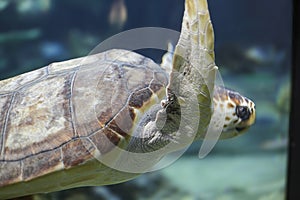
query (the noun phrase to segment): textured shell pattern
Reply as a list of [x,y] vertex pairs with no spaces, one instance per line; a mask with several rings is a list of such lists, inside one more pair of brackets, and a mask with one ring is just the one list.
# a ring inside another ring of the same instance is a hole
[[[167,83],[167,76],[160,66],[149,59],[133,52],[115,49],[87,57],[52,64],[44,68],[9,79],[0,82],[0,113],[0,142],[0,187],[11,184],[31,180],[49,173],[78,166],[92,159],[98,154],[104,154],[121,143],[126,145],[130,139],[130,133],[137,119],[137,115],[148,102],[149,98],[155,95],[157,105],[164,96]],[[99,178],[97,184],[107,183]],[[101,167],[99,163],[98,171]]]

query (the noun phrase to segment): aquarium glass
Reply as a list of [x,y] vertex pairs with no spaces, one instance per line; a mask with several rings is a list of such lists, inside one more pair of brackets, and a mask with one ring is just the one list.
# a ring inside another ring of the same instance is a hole
[[[195,143],[173,164],[160,170],[144,174],[133,180],[115,185],[79,188],[37,196],[41,199],[147,199],[172,199],[227,200],[235,199],[252,200],[283,200],[285,196],[287,167],[288,130],[290,106],[290,86],[292,31],[292,0],[229,0],[223,1],[209,0],[210,13],[215,32],[215,47],[216,63],[219,68],[226,87],[239,92],[253,100],[256,105],[256,122],[247,133],[235,138],[218,141],[211,153],[201,159],[197,156],[202,141]],[[184,5],[184,0],[154,0],[148,1],[118,0],[109,1],[102,0],[0,0],[0,80],[4,79],[45,66],[51,63],[88,55],[94,47],[106,39],[123,31],[143,27],[160,27],[180,31]],[[143,49],[139,52],[159,63],[164,52],[160,50]]]

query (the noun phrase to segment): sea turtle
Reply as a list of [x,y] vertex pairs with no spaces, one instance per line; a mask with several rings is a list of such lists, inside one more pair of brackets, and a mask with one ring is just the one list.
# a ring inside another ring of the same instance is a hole
[[[216,111],[228,106],[222,136],[226,138],[236,136],[254,123],[255,109],[253,102],[237,93],[223,88],[216,88],[213,101],[212,94],[217,68],[214,62],[214,37],[206,0],[186,0],[181,34],[172,61],[172,70],[170,75],[160,66],[148,58],[127,50],[115,49],[82,58],[52,64],[43,68],[8,79],[0,81],[0,199],[17,197],[36,193],[49,192],[82,186],[114,184],[131,179],[156,163],[166,154],[185,147],[193,141],[205,136],[213,111],[214,102]],[[125,151],[137,155],[151,155],[151,157],[122,157]],[[119,170],[123,165],[134,170]]]

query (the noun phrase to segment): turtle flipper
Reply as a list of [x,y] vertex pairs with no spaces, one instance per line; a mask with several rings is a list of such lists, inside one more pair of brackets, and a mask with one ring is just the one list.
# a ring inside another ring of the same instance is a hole
[[207,68],[207,72],[208,71],[215,67],[214,58],[214,33],[208,9],[207,0],[185,0],[185,10],[183,18],[181,33],[180,38],[176,46],[175,51],[175,56],[174,60],[173,65],[174,70],[179,71],[183,69],[184,65],[182,65],[180,57],[191,63],[194,67],[196,67],[201,64],[201,68]]
[[[172,67],[172,71],[170,75],[170,81],[167,90],[167,95],[168,99],[166,105],[171,106],[170,110],[175,111],[173,110],[180,107],[181,111],[186,110],[185,114],[181,113],[180,122],[176,122],[172,124],[181,124],[183,119],[189,119],[183,124],[188,124],[190,129],[197,130],[194,137],[198,138],[204,135],[206,131],[212,115],[213,110],[211,104],[216,73],[218,69],[215,64],[214,57],[214,34],[206,0],[186,0],[185,5],[185,10],[182,25],[181,35],[175,49]],[[174,118],[173,114],[168,113],[167,109],[167,114],[170,118]],[[176,105],[172,109],[172,105],[177,104],[179,102],[180,106]],[[166,129],[168,126],[168,120],[166,123]],[[178,101],[177,103],[173,102]]]

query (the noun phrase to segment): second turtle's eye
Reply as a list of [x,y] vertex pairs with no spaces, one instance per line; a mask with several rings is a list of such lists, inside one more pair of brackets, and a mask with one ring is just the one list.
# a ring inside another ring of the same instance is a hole
[[249,107],[243,106],[237,106],[236,108],[236,112],[237,116],[243,120],[243,121],[249,119],[250,113],[249,109],[247,108]]

